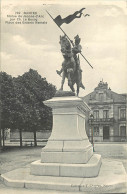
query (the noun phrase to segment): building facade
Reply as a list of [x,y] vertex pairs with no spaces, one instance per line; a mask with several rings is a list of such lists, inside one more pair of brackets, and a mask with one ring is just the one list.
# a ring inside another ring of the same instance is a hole
[[112,91],[108,86],[107,81],[105,84],[102,80],[98,85],[94,90],[94,91],[84,97],[83,98],[84,101],[90,106],[92,114],[92,117],[89,116],[86,120],[86,128],[87,134],[90,140],[92,139],[92,136],[94,136],[94,142],[99,141],[99,142],[106,141],[126,141],[127,139],[127,130],[126,126],[127,116],[126,111],[127,111],[126,107],[127,101],[127,95],[125,94],[118,94]]

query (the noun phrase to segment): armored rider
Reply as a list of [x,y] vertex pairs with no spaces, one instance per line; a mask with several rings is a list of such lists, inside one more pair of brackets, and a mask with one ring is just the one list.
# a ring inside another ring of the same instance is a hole
[[73,54],[73,56],[75,60],[77,66],[77,70],[78,70],[82,71],[80,66],[80,62],[78,57],[77,56],[78,53],[81,53],[82,48],[80,44],[81,38],[80,40],[79,35],[78,35],[74,37],[75,41],[75,45],[72,41],[73,46],[72,50]]
[[[77,70],[81,71],[82,72],[80,65],[80,62],[77,56],[78,53],[80,53],[82,48],[80,44],[81,38],[80,40],[79,35],[78,35],[74,37],[75,41],[75,45],[72,40],[71,42],[73,46],[72,50],[74,59],[75,59]],[[60,76],[63,71],[63,66],[59,72],[57,69],[56,73],[57,71],[57,75],[58,73]]]

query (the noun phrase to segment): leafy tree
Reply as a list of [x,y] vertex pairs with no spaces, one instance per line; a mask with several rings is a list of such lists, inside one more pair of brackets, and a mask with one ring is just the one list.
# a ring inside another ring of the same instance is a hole
[[56,89],[53,85],[48,83],[45,78],[43,78],[39,75],[37,71],[30,69],[29,72],[24,73],[22,76],[18,76],[18,78],[14,78],[15,87],[18,95],[18,99],[20,99],[24,112],[25,113],[22,112],[25,116],[23,124],[24,128],[24,130],[31,131],[33,131],[34,135],[34,143],[35,147],[37,145],[36,138],[36,131],[44,129],[51,129],[52,125],[52,116],[51,109],[44,105],[43,102],[43,101],[53,97],[56,91]]
[[37,145],[36,136],[36,131],[40,130],[51,129],[52,125],[52,116],[51,109],[44,105],[42,101],[49,99],[53,97],[56,91],[56,89],[54,85],[48,83],[45,78],[43,78],[39,75],[37,71],[30,69],[29,72],[24,73],[22,76],[18,76],[17,78],[13,78],[9,75],[4,72],[0,73],[1,79],[1,102],[2,106],[1,115],[1,129],[4,131],[5,128],[11,128],[11,130],[19,129],[20,135],[20,146],[22,146],[22,132],[23,130],[28,131],[32,131],[34,134],[34,143],[35,147]]
[[[0,98],[0,151],[1,153],[2,145],[2,141],[1,130],[2,132],[1,123],[1,117],[2,107],[2,103]],[[0,90],[1,92],[1,88],[0,86]]]
[[18,80],[14,78],[13,79],[14,87],[15,101],[15,105],[13,106],[11,112],[12,110],[11,119],[11,130],[19,129],[20,139],[20,146],[22,146],[22,131],[25,130],[26,117],[27,113],[27,107],[25,103],[23,102],[25,102],[25,98],[27,94],[27,90],[24,87],[20,81],[21,80]]
[[[3,139],[3,147],[4,145],[4,131],[6,128],[10,128],[11,116],[11,111],[12,107],[14,104],[14,89],[13,80],[11,76],[4,72],[0,72],[0,78],[1,84],[0,93],[1,107],[0,122],[1,124],[0,129],[1,127],[0,134],[2,129]],[[1,146],[1,141],[0,144]]]

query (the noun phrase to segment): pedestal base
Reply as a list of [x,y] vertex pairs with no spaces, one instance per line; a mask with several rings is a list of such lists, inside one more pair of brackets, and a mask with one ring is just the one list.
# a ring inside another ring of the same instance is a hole
[[91,144],[89,143],[88,139],[84,140],[72,140],[74,141],[69,140],[67,141],[63,140],[55,141],[57,140],[51,141],[50,138],[45,148],[42,149],[41,156],[41,162],[44,163],[60,163],[77,164],[82,164],[87,163],[92,156],[93,154],[93,148]]
[[69,164],[63,163],[65,164],[59,163],[42,163],[39,161],[33,162],[31,165],[31,174],[35,175],[48,176],[52,176],[69,177],[81,177],[79,178],[86,177],[94,177],[98,176],[101,164],[101,156],[96,154],[94,154],[91,158],[87,164]]

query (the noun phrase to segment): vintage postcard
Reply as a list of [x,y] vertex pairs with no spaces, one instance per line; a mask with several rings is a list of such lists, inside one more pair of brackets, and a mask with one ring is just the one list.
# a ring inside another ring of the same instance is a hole
[[[0,187],[0,192],[23,193],[43,193],[60,193],[65,192],[78,193],[82,192],[89,193],[126,193],[127,153],[126,143],[127,139],[127,129],[126,125],[127,117],[127,30],[127,0],[84,0],[24,0],[20,1],[16,0],[1,0],[1,34],[0,39],[1,49],[0,49],[2,90],[3,94],[1,98],[2,110],[1,115],[0,148],[0,161],[1,165],[0,172],[1,176]],[[45,151],[41,151],[40,147],[44,147],[46,144]],[[34,175],[41,176],[36,181]],[[53,111],[45,108],[47,104]],[[42,176],[49,177],[43,181]],[[45,162],[45,167],[39,164]],[[36,162],[42,159],[40,163]],[[32,177],[28,176],[32,173]],[[59,181],[58,177],[62,177]],[[37,190],[30,190],[32,188]]]

